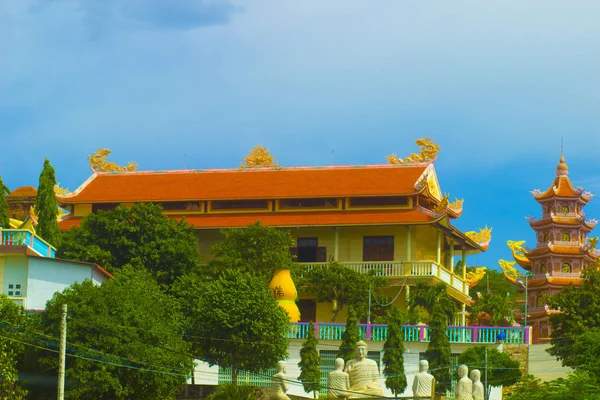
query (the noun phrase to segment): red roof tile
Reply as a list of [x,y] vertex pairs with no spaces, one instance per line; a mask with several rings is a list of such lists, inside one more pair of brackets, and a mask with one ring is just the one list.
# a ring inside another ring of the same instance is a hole
[[7,198],[16,197],[34,197],[37,195],[37,191],[35,187],[29,186],[24,186],[16,189],[12,191],[11,192],[7,197]]
[[308,197],[381,196],[404,195],[418,192],[414,186],[429,164],[404,166],[388,165],[324,167],[307,167],[275,169],[258,169],[146,172],[118,173],[96,173],[73,196],[59,197],[59,201],[66,204],[75,203],[165,201],[214,199],[254,199]]

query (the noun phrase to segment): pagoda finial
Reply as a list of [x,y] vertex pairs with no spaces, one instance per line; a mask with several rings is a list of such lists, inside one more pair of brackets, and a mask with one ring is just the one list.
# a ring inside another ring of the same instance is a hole
[[561,154],[560,158],[559,163],[557,166],[556,175],[558,177],[563,176],[567,176],[568,174],[568,166],[565,161],[564,155],[563,142],[562,137],[561,140]]

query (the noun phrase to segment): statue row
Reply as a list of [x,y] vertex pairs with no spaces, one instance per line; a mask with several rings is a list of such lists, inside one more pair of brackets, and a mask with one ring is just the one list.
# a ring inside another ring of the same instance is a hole
[[[335,359],[335,370],[328,374],[327,388],[330,395],[340,399],[378,398],[383,396],[378,366],[376,362],[367,358],[367,345],[363,340],[356,343],[356,358],[347,362],[344,369],[344,360],[340,358]],[[480,380],[480,370],[471,371],[471,379],[467,378],[468,368],[462,364],[458,369],[459,380],[455,388],[455,400],[484,400],[483,386]],[[429,366],[427,360],[420,360],[419,365],[419,373],[415,375],[412,388],[413,397],[432,398],[435,390],[435,379],[428,371]],[[290,400],[286,393],[289,388],[285,374],[285,362],[279,361],[277,368],[277,374],[272,377],[271,400]]]

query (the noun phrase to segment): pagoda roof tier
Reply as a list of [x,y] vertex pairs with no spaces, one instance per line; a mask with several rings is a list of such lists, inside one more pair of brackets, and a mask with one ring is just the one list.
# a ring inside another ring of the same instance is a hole
[[564,156],[561,155],[556,171],[556,177],[553,183],[546,191],[542,192],[537,189],[531,192],[536,200],[540,202],[548,199],[557,198],[555,197],[576,199],[585,204],[594,196],[590,192],[584,192],[584,188],[579,188],[575,189],[568,176],[568,167],[564,160]]
[[535,258],[546,254],[569,255],[575,257],[580,257],[589,256],[593,258],[595,256],[590,256],[589,251],[588,245],[584,244],[577,243],[573,244],[566,244],[554,242],[555,243],[550,242],[547,246],[538,247],[524,254],[528,259]]
[[161,171],[141,171],[117,173],[96,172],[80,187],[70,195],[57,197],[62,204],[87,203],[183,201],[209,199],[213,200],[336,197],[367,196],[399,196],[419,193],[425,188],[441,200],[432,162],[406,165],[385,165],[267,168]]
[[585,221],[585,215],[575,215],[574,213],[571,215],[561,215],[551,214],[551,216],[545,217],[541,219],[536,219],[533,217],[526,217],[526,218],[533,229],[546,227],[550,225],[555,225],[567,227],[580,226],[591,230],[595,225],[592,220]]
[[548,287],[559,288],[567,285],[571,283],[575,285],[579,285],[581,280],[581,273],[573,273],[553,272],[555,273],[535,274],[530,277],[528,282],[529,288],[544,287]]
[[31,198],[35,198],[37,194],[37,190],[35,187],[29,186],[22,186],[12,191],[7,195],[6,196],[7,200],[9,200],[13,198],[25,198],[29,197]]

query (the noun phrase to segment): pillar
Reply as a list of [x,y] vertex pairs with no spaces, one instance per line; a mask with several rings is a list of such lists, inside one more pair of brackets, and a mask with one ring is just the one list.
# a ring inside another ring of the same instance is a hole
[[461,256],[462,255],[461,261],[462,263],[462,279],[465,280],[466,280],[466,267],[467,269],[466,260],[466,253],[467,253],[465,249],[464,250],[463,248]]
[[440,230],[437,230],[437,246],[436,261],[439,266],[441,263],[441,248],[442,238],[442,234]]
[[466,306],[463,302],[461,309],[462,312],[461,317],[461,324],[462,326],[466,326]]
[[334,234],[334,261],[339,261],[339,227],[335,227]]
[[412,262],[412,255],[411,251],[412,251],[411,247],[412,245],[411,240],[411,236],[412,230],[410,225],[407,226],[406,239],[406,261],[410,262],[411,260]]
[[450,265],[448,269],[453,273],[455,272],[454,269],[455,264],[454,261],[454,247],[455,243],[453,239],[450,239],[449,243],[450,247],[449,258],[449,263]]

